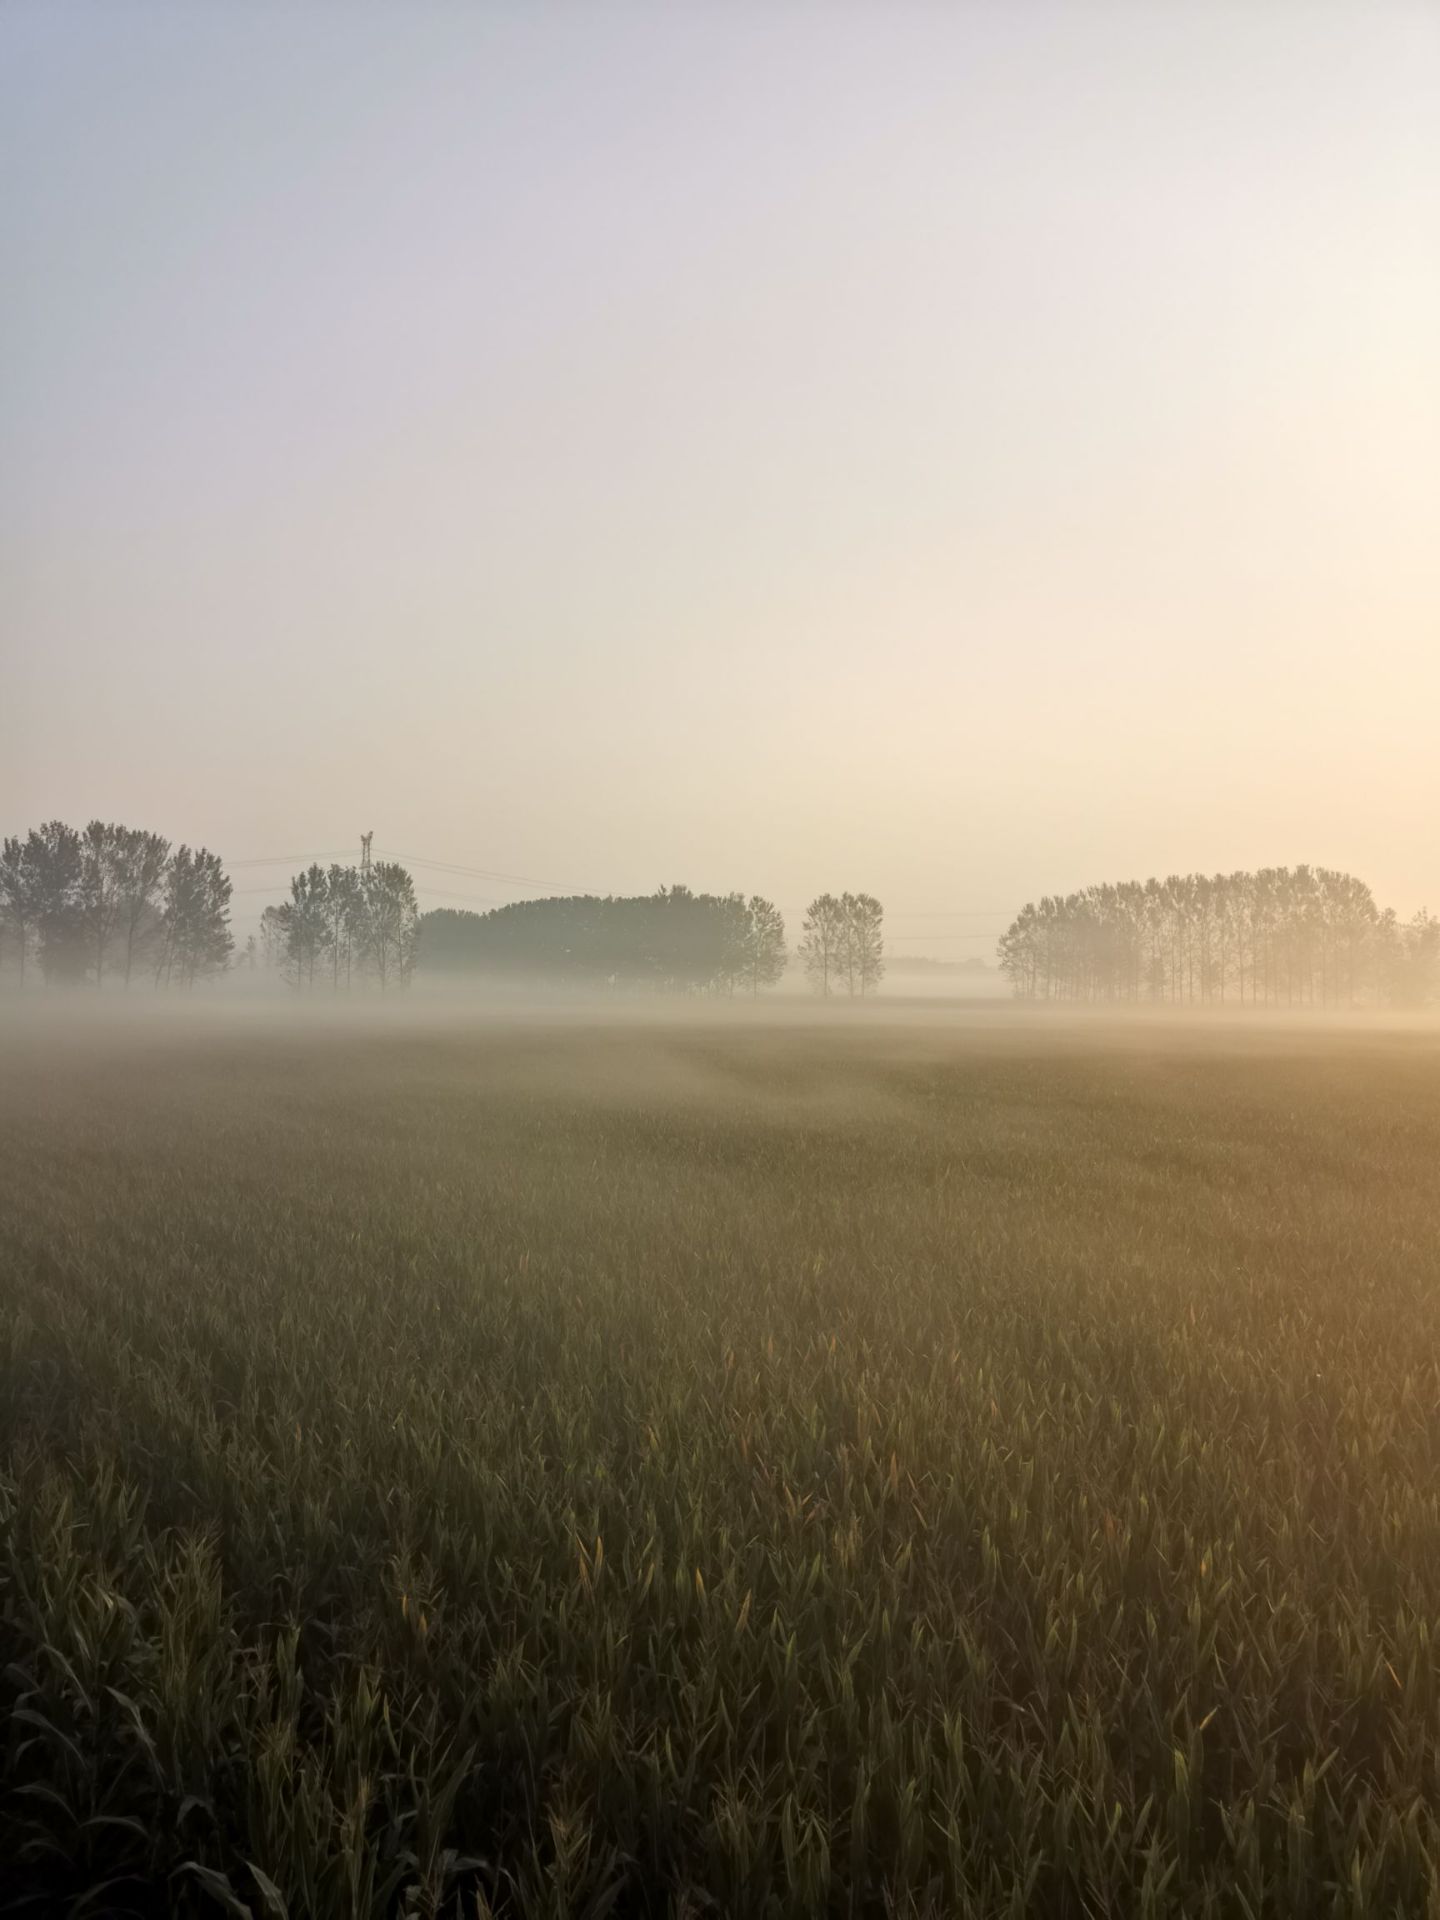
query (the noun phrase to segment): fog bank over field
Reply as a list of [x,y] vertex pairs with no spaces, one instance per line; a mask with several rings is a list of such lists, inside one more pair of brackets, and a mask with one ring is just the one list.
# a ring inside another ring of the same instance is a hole
[[[570,1062],[579,1082],[614,1072],[635,1092],[644,1089],[646,1067],[687,1046],[748,1060],[760,1074],[808,1058],[821,1073],[828,1063],[903,1061],[945,1068],[987,1056],[1043,1060],[1075,1055],[1168,1059],[1214,1057],[1342,1059],[1375,1048],[1440,1067],[1440,1009],[1328,1011],[1142,1007],[1120,1010],[1015,1001],[1007,995],[895,993],[860,1006],[820,1001],[805,993],[778,993],[756,1002],[577,993],[570,984],[513,986],[433,981],[400,998],[303,1002],[270,984],[236,979],[186,997],[0,995],[0,1064],[83,1071],[86,1060],[108,1058],[143,1076],[147,1059],[187,1054],[241,1071],[250,1050],[303,1076],[309,1062],[402,1060],[411,1046],[420,1049],[406,1077],[442,1066],[449,1051],[474,1049],[488,1076],[508,1061],[503,1084],[524,1095],[523,1061],[541,1047],[550,1086],[562,1085]],[[693,1089],[702,1100],[724,1090],[713,1080]],[[673,1059],[660,1070],[665,1081],[673,1078]],[[223,1103],[223,1073],[215,1089]]]

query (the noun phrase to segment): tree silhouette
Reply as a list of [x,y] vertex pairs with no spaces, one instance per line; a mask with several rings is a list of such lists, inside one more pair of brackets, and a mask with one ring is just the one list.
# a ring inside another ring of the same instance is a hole
[[99,820],[91,820],[80,836],[80,865],[77,890],[77,905],[82,933],[93,966],[97,991],[103,984],[107,951],[120,917],[123,881],[123,837],[125,830]]
[[228,923],[232,887],[217,856],[203,848],[193,850],[183,844],[170,860],[165,873],[157,982],[190,988],[198,980],[225,970],[234,946]]
[[53,820],[28,833],[25,857],[34,880],[40,968],[47,983],[77,984],[85,979],[87,960],[80,893],[82,865],[81,835],[61,821]]
[[745,912],[742,977],[746,988],[754,998],[761,990],[776,985],[783,978],[788,962],[783,915],[773,903],[758,894],[748,900]]
[[225,968],[233,944],[228,929],[229,881],[216,854],[182,847],[172,858],[168,841],[160,835],[96,819],[80,832],[55,819],[19,837],[6,838],[0,851],[0,918],[22,987],[33,952],[46,983],[103,985],[107,974],[118,973],[128,987],[139,965],[149,966],[156,984],[186,984]]
[[347,990],[351,985],[356,944],[363,939],[365,904],[360,874],[355,868],[332,865],[327,872],[325,891],[326,939],[330,949],[333,990],[338,991],[343,977]]
[[0,915],[6,935],[16,951],[19,983],[24,984],[27,961],[38,927],[41,904],[39,878],[27,843],[16,837],[6,837],[0,850]]
[[754,993],[780,979],[785,966],[784,923],[775,906],[757,896],[747,903],[741,894],[705,895],[678,884],[644,896],[561,896],[513,903],[484,914],[443,909],[424,915],[420,943],[420,966],[433,971],[466,971],[573,982],[608,990],[724,994],[739,986]]
[[[1196,874],[1097,886],[1060,898],[1048,896],[1025,906],[999,942],[999,961],[1017,995],[1027,998],[1207,1005],[1338,1006],[1403,998],[1430,992],[1424,915],[1408,929],[1378,910],[1368,886],[1345,872],[1302,866],[1208,876]],[[1406,973],[1405,955],[1419,954],[1417,971]]]
[[419,917],[411,875],[398,863],[377,862],[363,875],[357,868],[333,865],[327,870],[315,864],[292,878],[288,901],[266,909],[261,918],[261,946],[265,964],[277,967],[292,986],[313,990],[320,983],[334,992],[350,988],[356,979],[377,984],[382,992],[409,984],[415,962]]
[[829,997],[842,967],[842,950],[846,933],[846,916],[841,901],[828,892],[813,899],[806,911],[799,948],[801,960],[812,988],[824,997]]
[[864,996],[876,990],[884,972],[883,945],[883,907],[873,895],[847,893],[840,898],[840,940],[839,967],[847,992],[851,997]]
[[873,896],[862,894],[856,897],[856,936],[858,943],[858,961],[861,995],[869,995],[877,991],[885,971],[882,904]]
[[327,874],[317,863],[291,879],[290,898],[279,910],[286,932],[287,976],[295,986],[314,987],[317,969],[322,971],[332,927]]
[[402,865],[381,861],[371,867],[363,885],[363,944],[366,963],[383,994],[392,986],[408,986],[412,975],[417,941],[419,915],[411,876]]
[[122,973],[125,985],[129,987],[134,969],[161,934],[161,895],[171,844],[160,835],[137,829],[115,829],[119,837],[120,904],[119,911],[119,931],[124,953]]

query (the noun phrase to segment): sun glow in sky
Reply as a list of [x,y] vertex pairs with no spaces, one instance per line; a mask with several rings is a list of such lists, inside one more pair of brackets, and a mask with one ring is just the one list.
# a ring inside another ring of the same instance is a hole
[[[652,8],[12,5],[0,15],[0,667],[0,826],[103,814],[213,845],[230,859],[347,847],[372,825],[381,846],[593,890],[741,886],[795,907],[823,887],[871,889],[935,952],[980,952],[1022,899],[1104,878],[1309,860],[1354,869],[1403,912],[1440,897],[1440,12],[1420,6]],[[481,905],[534,887],[430,876]]]

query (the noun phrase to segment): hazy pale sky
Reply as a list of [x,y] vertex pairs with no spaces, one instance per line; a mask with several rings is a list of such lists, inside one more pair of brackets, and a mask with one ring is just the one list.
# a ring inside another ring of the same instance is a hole
[[[976,953],[1025,898],[1106,878],[1306,860],[1352,868],[1397,908],[1440,907],[1440,5],[689,6],[8,5],[0,14],[0,828],[100,814],[212,845],[231,861],[350,848],[372,826],[378,848],[603,892],[670,882],[764,891],[792,910],[826,886],[878,892],[909,951]],[[427,906],[548,890],[416,868]],[[234,867],[241,930],[288,868]]]

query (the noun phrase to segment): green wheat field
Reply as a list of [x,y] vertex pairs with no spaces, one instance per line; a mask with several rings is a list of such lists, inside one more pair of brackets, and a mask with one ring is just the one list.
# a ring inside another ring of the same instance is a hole
[[0,1039],[0,1909],[49,1914],[812,1916],[1440,1916],[1440,1030],[968,1014],[438,1017],[308,1024],[193,1008],[166,1021],[11,1020]]

